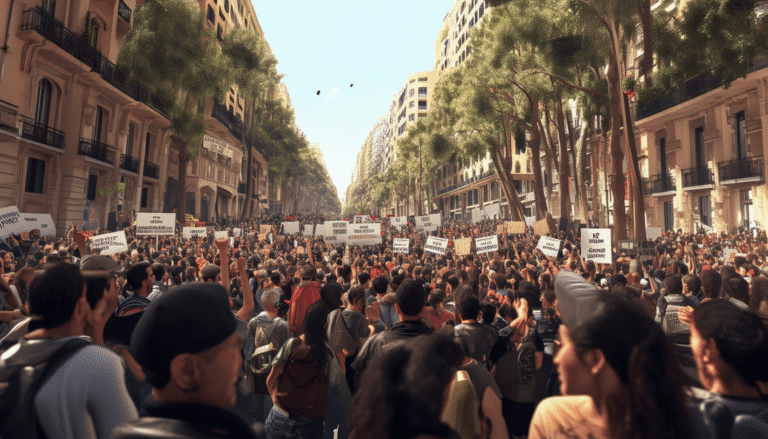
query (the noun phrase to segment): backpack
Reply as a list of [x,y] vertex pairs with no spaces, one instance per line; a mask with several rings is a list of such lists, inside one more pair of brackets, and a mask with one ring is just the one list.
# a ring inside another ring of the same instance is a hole
[[348,356],[354,358],[357,352],[359,344],[359,338],[355,338],[345,319],[342,308],[332,311],[329,317],[328,332],[329,343],[334,353],[342,353],[345,348],[348,352]]
[[[324,368],[317,360],[314,353],[309,345],[303,343],[298,339],[294,338],[288,348],[290,352],[287,359],[283,364],[273,365],[273,371],[267,383],[274,403],[286,411],[292,416],[320,419],[324,417],[329,390],[329,385]],[[336,361],[332,358],[327,361]]]
[[59,367],[78,351],[91,343],[84,338],[76,337],[59,346],[53,346],[49,343],[32,341],[22,338],[18,344],[4,352],[0,358],[0,413],[4,413],[0,420],[0,437],[7,439],[18,438],[38,439],[46,437],[38,421],[34,403],[34,399],[36,394]]
[[267,335],[261,327],[257,326],[255,333],[255,349],[250,359],[248,359],[248,367],[246,376],[249,389],[255,394],[259,394],[268,395],[267,379],[272,369],[272,362],[278,352],[273,343],[268,341]]

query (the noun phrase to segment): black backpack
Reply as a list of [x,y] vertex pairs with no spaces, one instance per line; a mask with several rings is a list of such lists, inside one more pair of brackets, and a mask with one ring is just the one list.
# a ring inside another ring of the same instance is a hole
[[83,347],[91,344],[87,339],[76,337],[61,345],[53,345],[49,342],[21,339],[19,343],[0,354],[0,414],[0,437],[7,439],[21,438],[30,439],[46,438],[38,421],[34,405],[35,395],[53,373],[75,353]]

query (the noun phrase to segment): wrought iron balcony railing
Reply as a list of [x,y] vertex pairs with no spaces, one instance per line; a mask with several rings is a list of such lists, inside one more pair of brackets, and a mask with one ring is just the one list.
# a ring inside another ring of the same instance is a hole
[[62,132],[47,126],[39,124],[30,118],[22,117],[22,137],[36,142],[44,144],[63,151],[64,149],[64,138],[65,134]]
[[8,131],[12,131],[18,133],[17,121],[18,119],[18,113],[15,109],[8,107],[4,105],[0,105],[0,128]]
[[658,193],[673,191],[676,189],[675,180],[671,175],[655,174],[648,179],[641,182],[641,188],[643,195],[652,195]]
[[79,144],[78,151],[78,155],[82,155],[111,165],[114,164],[116,150],[110,146],[90,139],[81,138]]
[[124,170],[138,174],[140,166],[140,159],[125,154],[121,154],[120,164],[120,168]]
[[763,177],[763,158],[745,158],[743,159],[739,159],[718,163],[720,181],[722,182],[732,180],[759,177],[761,180]]
[[144,165],[143,176],[155,179],[159,179],[159,166],[153,163],[146,161],[145,160]]
[[682,175],[683,188],[690,187],[701,186],[714,184],[714,173],[707,167],[694,167],[683,170]]
[[242,141],[243,129],[243,125],[241,119],[226,108],[227,107],[215,101],[213,101],[213,107],[212,116],[221,123],[238,139]]

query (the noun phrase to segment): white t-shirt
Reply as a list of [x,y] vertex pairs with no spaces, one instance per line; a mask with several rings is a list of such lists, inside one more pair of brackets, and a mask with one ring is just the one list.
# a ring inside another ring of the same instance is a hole
[[[48,438],[85,439],[108,439],[117,425],[137,419],[138,413],[125,387],[123,360],[116,354],[106,348],[96,345],[89,345],[79,350],[57,369],[35,396],[35,406],[40,424]],[[71,338],[62,338],[48,341],[62,344]]]

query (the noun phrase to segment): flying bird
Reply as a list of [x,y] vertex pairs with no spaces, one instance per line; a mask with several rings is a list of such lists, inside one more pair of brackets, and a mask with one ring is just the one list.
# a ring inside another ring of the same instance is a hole
[[320,90],[317,90],[316,94],[319,96],[321,92]]
[[352,83],[351,82],[350,87],[353,87],[354,84]]

